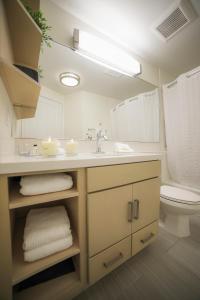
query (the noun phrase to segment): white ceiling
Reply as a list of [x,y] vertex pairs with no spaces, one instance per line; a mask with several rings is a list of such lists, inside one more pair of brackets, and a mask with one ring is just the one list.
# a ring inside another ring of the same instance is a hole
[[[154,86],[140,79],[132,78],[126,76],[114,77],[105,72],[109,72],[105,68],[90,61],[84,58],[68,48],[58,44],[53,43],[51,48],[45,48],[45,51],[41,54],[39,63],[43,71],[42,73],[43,77],[41,81],[42,84],[62,94],[68,94],[82,90],[84,90],[98,94],[122,100],[138,94],[139,93],[148,91],[154,89]],[[59,75],[64,72],[73,72],[80,75],[80,86],[73,88],[63,86],[59,80]]]
[[[192,23],[180,32],[173,38],[167,42],[161,41],[153,32],[151,28],[154,22],[177,0],[102,0],[51,0],[57,5],[63,9],[77,17],[100,32],[111,38],[147,60],[148,62],[161,67],[169,73],[177,75],[193,68],[200,64],[200,19],[199,17]],[[200,15],[200,0],[191,0],[199,15]]]

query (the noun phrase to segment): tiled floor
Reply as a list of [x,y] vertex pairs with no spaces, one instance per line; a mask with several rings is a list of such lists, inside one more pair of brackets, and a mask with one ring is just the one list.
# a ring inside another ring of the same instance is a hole
[[161,229],[160,230],[158,238],[154,243],[137,255],[129,260],[124,264],[107,276],[78,296],[75,300],[200,300],[200,217],[193,217],[191,221],[191,236],[187,238],[179,239]]

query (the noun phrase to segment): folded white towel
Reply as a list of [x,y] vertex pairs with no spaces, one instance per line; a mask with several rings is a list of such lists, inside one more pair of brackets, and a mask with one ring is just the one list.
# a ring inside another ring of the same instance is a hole
[[114,148],[116,153],[117,152],[131,152],[135,151],[127,144],[121,143],[115,143]]
[[66,238],[71,234],[70,226],[70,222],[68,217],[67,212],[64,206],[54,206],[56,207],[39,208],[30,210],[26,218],[26,223],[24,231],[24,237],[23,250],[31,250],[42,246],[55,241]]
[[73,241],[72,240],[72,235],[71,235],[67,237],[68,238],[58,240],[53,242],[31,250],[27,251],[24,252],[24,260],[27,262],[32,262],[48,256],[63,250],[68,248],[71,246],[72,246]]
[[49,174],[25,176],[21,177],[20,184],[21,186],[20,193],[24,195],[34,195],[47,193],[65,190],[70,189],[73,185],[72,177],[70,175],[63,173],[59,173],[55,174]]

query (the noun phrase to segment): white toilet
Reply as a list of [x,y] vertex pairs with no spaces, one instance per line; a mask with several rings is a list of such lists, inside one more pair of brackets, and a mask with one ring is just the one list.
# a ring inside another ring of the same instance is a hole
[[196,214],[200,213],[200,194],[195,193],[184,189],[175,187],[173,186],[163,185],[160,192],[161,210],[162,216],[163,214],[161,225],[165,229],[169,232],[179,237],[186,237],[190,235],[190,228],[189,219],[190,215]]

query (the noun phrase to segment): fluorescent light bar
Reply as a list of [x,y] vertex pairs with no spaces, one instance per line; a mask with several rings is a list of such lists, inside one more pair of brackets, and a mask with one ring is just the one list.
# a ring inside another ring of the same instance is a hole
[[132,77],[141,73],[141,64],[130,55],[123,50],[108,42],[89,33],[75,29],[74,32],[74,47],[76,52],[90,60],[96,63],[106,67],[122,74]]

